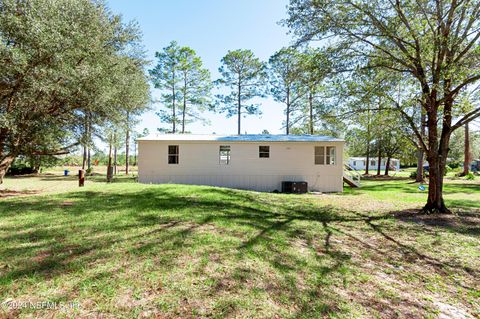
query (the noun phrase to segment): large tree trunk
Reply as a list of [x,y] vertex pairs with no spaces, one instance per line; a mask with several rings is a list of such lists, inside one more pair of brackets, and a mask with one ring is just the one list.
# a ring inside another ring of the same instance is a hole
[[7,156],[2,156],[0,162],[0,184],[4,183],[3,182],[4,177],[6,174],[11,165],[15,159],[15,156],[13,155],[5,155]]
[[429,168],[429,190],[428,194],[427,203],[422,210],[426,213],[449,213],[450,211],[446,208],[443,197],[443,177],[445,170],[445,166],[443,166],[442,161],[437,157],[438,153],[434,151],[428,156]]
[[469,127],[469,125],[467,122],[465,125],[465,130],[464,149],[464,167],[462,175],[464,175],[464,176],[469,174],[470,165],[471,161],[470,146]]
[[369,175],[369,170],[370,154],[370,145],[368,142],[367,146],[366,163],[365,171],[364,175]]
[[385,169],[384,175],[387,176],[389,176],[389,169],[391,160],[391,156],[387,154],[387,159]]
[[[425,108],[428,110],[428,139],[429,147],[427,155],[427,159],[429,163],[429,189],[427,202],[423,209],[423,213],[432,214],[452,213],[446,208],[443,197],[443,181],[448,153],[449,151],[449,144],[451,132],[451,103],[454,102],[447,98],[444,105],[445,109],[444,118],[440,139],[438,137],[437,118],[438,120],[437,112],[438,108],[436,104]],[[436,102],[436,97],[431,99],[435,104]]]
[[375,175],[380,176],[381,174],[381,162],[382,154],[381,149],[381,145],[379,142],[378,149],[378,157],[377,170],[377,174]]
[[424,154],[423,150],[419,148],[417,151],[417,161],[416,178],[415,182],[424,182],[424,177],[423,179],[424,171],[423,167],[424,165]]
[[113,171],[112,164],[112,145],[113,144],[109,143],[109,154],[108,158],[107,173],[107,182],[111,182],[113,177],[112,175]]

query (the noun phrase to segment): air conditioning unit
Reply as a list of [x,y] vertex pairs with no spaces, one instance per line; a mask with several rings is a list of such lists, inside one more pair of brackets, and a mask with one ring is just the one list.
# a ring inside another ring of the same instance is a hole
[[307,182],[301,181],[300,182],[296,181],[282,181],[282,193],[291,193],[298,194],[307,193],[308,191],[308,186]]

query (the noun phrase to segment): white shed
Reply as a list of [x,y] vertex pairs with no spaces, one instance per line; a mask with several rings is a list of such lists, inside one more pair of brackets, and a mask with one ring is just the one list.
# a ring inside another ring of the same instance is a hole
[[309,191],[338,192],[343,191],[343,153],[344,141],[336,138],[311,135],[235,135],[231,136],[217,135],[162,134],[157,134],[138,139],[138,178],[140,183],[169,183],[207,185],[263,191],[281,190],[281,181],[307,181]]

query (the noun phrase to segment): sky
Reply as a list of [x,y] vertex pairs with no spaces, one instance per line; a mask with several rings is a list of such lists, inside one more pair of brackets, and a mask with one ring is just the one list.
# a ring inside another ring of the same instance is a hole
[[[288,35],[288,29],[279,25],[279,21],[285,18],[288,0],[134,0],[109,0],[108,4],[113,13],[122,15],[125,21],[136,20],[143,33],[143,43],[152,67],[155,63],[155,52],[160,51],[174,39],[182,46],[188,46],[195,50],[211,73],[213,81],[219,77],[218,70],[221,58],[230,50],[241,49],[250,49],[263,61],[267,61],[270,56],[280,48],[291,44],[293,38]],[[261,104],[262,115],[242,117],[242,133],[246,132],[250,134],[260,133],[265,129],[272,134],[282,134],[283,106],[269,98],[252,100]],[[237,134],[236,117],[227,118],[225,114],[215,114],[207,111],[204,116],[210,122],[207,126],[200,123],[189,124],[186,129],[197,134]],[[142,116],[136,130],[141,131],[146,127],[152,134],[161,124],[155,113],[162,105],[155,103],[149,111]],[[153,99],[158,98],[159,94],[158,90],[152,89]]]

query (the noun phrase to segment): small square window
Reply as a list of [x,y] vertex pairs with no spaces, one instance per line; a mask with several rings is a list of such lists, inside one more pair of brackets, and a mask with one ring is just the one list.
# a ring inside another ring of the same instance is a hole
[[220,146],[219,153],[219,163],[225,165],[229,165],[230,161],[230,146]]
[[259,146],[259,158],[269,158],[270,151],[269,146]]
[[169,145],[168,148],[168,164],[178,164],[179,162],[179,146],[177,145]]

